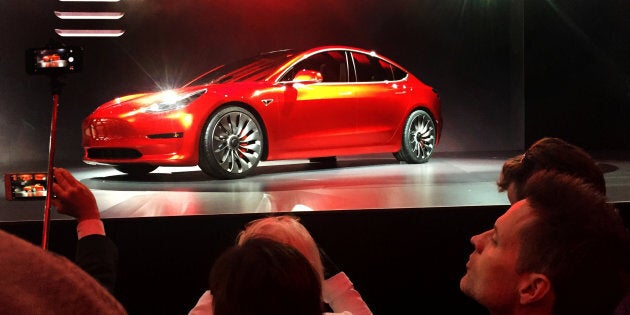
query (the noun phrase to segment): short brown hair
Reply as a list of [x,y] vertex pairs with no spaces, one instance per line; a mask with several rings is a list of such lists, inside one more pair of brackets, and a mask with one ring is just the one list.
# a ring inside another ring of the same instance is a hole
[[602,171],[593,158],[581,148],[571,144],[559,138],[545,137],[532,144],[524,154],[515,156],[504,162],[501,173],[497,182],[500,191],[508,190],[509,184],[515,184],[516,196],[519,200],[523,198],[523,187],[528,178],[538,171],[543,170],[553,170],[558,172],[568,174],[580,178],[591,185],[602,194],[606,195],[606,188],[604,176]]
[[583,180],[566,174],[546,170],[537,172],[529,178],[524,188],[524,194],[536,218],[520,231],[522,243],[516,272],[533,272],[545,274],[550,280],[556,296],[554,307],[554,315],[565,315],[587,314],[591,315],[611,313],[625,292],[625,284],[623,280],[627,275],[630,261],[630,243],[628,233],[619,214],[604,196]]

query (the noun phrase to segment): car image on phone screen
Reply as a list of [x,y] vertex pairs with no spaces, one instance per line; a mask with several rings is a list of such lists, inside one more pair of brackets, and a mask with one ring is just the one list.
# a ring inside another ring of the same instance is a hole
[[47,194],[47,173],[43,172],[23,172],[19,173],[9,173],[5,174],[5,194],[7,200],[41,198],[45,198]]

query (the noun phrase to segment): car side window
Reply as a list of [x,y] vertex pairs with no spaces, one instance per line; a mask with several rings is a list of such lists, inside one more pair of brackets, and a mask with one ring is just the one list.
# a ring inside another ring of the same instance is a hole
[[408,74],[403,70],[398,67],[394,66],[395,65],[390,65],[392,69],[394,78],[394,80],[402,80],[406,78]]
[[353,52],[352,55],[356,71],[356,77],[358,82],[365,82],[388,81],[403,79],[406,75],[404,71],[379,58],[361,53]]
[[327,51],[313,55],[301,61],[294,66],[283,77],[280,81],[289,81],[294,78],[298,71],[303,70],[313,70],[321,73],[323,78],[323,82],[348,82],[348,64],[345,51]]

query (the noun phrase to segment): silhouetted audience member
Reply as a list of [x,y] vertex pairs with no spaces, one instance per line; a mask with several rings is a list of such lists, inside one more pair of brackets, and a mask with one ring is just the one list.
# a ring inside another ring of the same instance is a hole
[[355,288],[348,276],[342,271],[335,264],[317,244],[310,233],[297,217],[288,215],[281,215],[255,220],[248,224],[244,230],[240,232],[237,238],[237,243],[240,244],[249,239],[257,237],[266,237],[295,247],[309,259],[318,273],[322,275],[323,279],[322,292],[324,301],[330,308],[334,312],[348,311],[355,315],[371,315],[372,313],[360,294]]
[[307,259],[295,248],[269,239],[261,238],[255,238],[230,248],[219,257],[212,267],[209,278],[209,287],[213,295],[212,305],[215,315],[321,315],[323,304],[321,297],[321,278]]
[[501,173],[497,182],[500,191],[507,191],[508,198],[512,204],[517,201],[523,199],[523,187],[528,178],[538,171],[543,170],[553,170],[561,173],[565,173],[582,179],[586,182],[593,185],[600,193],[606,195],[606,187],[603,172],[594,159],[586,152],[581,148],[558,138],[546,137],[537,141],[528,148],[524,154],[513,157],[507,160],[503,165]]
[[[319,275],[324,280],[322,286],[322,296],[324,301],[332,311],[338,313],[349,312],[355,315],[371,315],[372,313],[346,274],[337,267],[319,247],[305,226],[301,224],[298,217],[287,215],[280,215],[255,220],[247,224],[244,230],[240,232],[237,238],[237,244],[241,244],[252,238],[265,237],[294,247],[299,251],[309,260]],[[206,291],[200,298],[195,307],[190,311],[189,315],[213,314],[210,304],[212,297],[211,291]]]
[[0,314],[22,315],[45,314],[126,314],[125,309],[105,288],[83,270],[64,257],[45,250],[15,236],[0,230]]
[[524,199],[513,204],[506,213],[497,219],[493,229],[472,237],[471,242],[474,248],[466,265],[467,271],[460,281],[460,287],[463,292],[487,308],[491,314],[582,315],[598,315],[611,314],[627,289],[623,280],[627,274],[630,247],[628,237],[628,232],[616,210],[598,190],[578,178],[552,171],[540,171],[533,175],[522,188]]
[[[507,191],[509,202],[513,204],[525,197],[522,188],[527,179],[536,172],[542,170],[553,170],[580,178],[604,195],[606,194],[606,186],[603,172],[594,159],[583,149],[558,138],[545,137],[532,144],[525,153],[508,159],[504,164],[498,181],[499,191]],[[627,293],[625,298],[619,306],[616,315],[630,315],[630,293]]]
[[115,285],[118,260],[118,250],[115,244],[105,235],[105,231],[96,200],[92,192],[72,175],[69,171],[63,168],[54,168],[53,195],[52,204],[59,213],[68,215],[76,218],[78,239],[75,259],[75,263],[95,278],[112,293]]

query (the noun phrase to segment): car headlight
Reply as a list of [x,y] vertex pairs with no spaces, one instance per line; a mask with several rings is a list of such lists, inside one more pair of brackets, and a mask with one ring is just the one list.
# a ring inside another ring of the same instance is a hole
[[184,93],[184,94],[171,91],[163,92],[161,95],[159,100],[144,108],[144,112],[154,113],[177,110],[183,108],[202,95],[207,92],[206,88],[189,93]]

